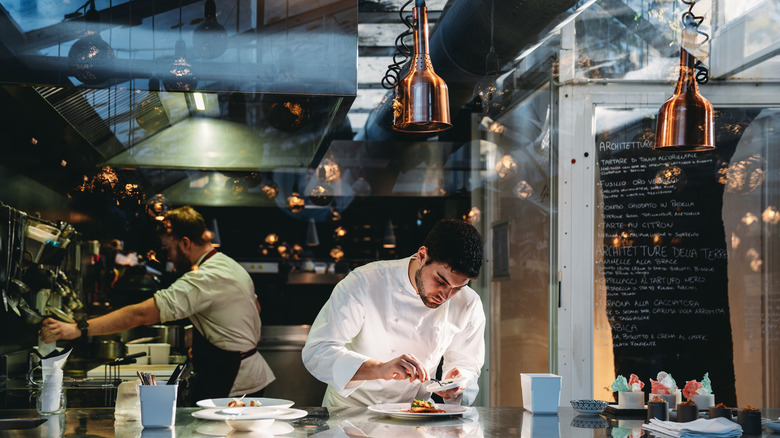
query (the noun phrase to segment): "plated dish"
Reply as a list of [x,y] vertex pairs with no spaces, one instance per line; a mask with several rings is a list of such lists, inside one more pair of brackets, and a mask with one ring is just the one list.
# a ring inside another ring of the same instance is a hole
[[234,398],[224,398],[206,399],[196,402],[197,406],[205,408],[222,407],[227,407],[230,402],[234,400],[240,399],[246,406],[250,406],[251,402],[253,401],[261,407],[290,408],[289,407],[293,406],[294,402],[289,400],[272,398],[254,397],[236,397]]
[[243,419],[244,420],[268,419],[287,420],[301,418],[306,416],[307,412],[303,410],[290,408],[249,407],[239,408],[225,408],[220,407],[216,408],[208,408],[192,412],[192,416],[199,419],[219,421]]
[[432,382],[425,387],[426,391],[435,392],[442,391],[450,389],[455,388],[461,385],[467,379],[461,378],[454,378],[452,379],[445,379],[440,382]]
[[780,421],[770,421],[765,423],[765,426],[771,430],[775,432],[780,432]]
[[418,419],[444,417],[451,416],[459,416],[467,411],[467,407],[459,405],[445,404],[437,404],[436,407],[441,412],[429,413],[410,412],[410,403],[387,403],[368,406],[368,409],[374,412],[385,414],[395,418],[412,419]]

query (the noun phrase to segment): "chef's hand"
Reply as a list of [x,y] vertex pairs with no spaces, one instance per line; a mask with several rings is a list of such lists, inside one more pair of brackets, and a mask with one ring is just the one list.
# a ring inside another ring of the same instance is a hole
[[416,358],[410,354],[404,354],[389,361],[383,362],[373,359],[369,359],[364,362],[353,377],[352,380],[372,380],[376,379],[393,380],[404,380],[408,379],[411,382],[418,380],[425,383],[429,378],[428,373],[424,365]]
[[70,340],[75,339],[81,336],[81,331],[76,324],[67,323],[50,318],[46,318],[42,323],[39,336],[42,341],[46,343],[50,343],[57,340],[63,339]]
[[[454,399],[463,393],[465,388],[461,386],[442,391],[434,392],[436,394],[442,397],[442,399],[447,400]],[[456,368],[454,368],[449,371],[443,376],[442,381],[445,381],[461,377],[461,372]]]

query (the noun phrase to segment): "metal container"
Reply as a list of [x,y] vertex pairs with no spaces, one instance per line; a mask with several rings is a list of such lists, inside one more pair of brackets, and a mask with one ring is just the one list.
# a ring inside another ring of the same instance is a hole
[[125,355],[125,347],[123,343],[115,340],[99,340],[95,342],[95,354],[98,359],[112,360]]

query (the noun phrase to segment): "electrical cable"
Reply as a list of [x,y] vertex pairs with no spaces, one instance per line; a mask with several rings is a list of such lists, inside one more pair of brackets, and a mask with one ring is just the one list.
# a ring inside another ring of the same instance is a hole
[[[399,15],[403,23],[407,24],[407,30],[396,37],[395,41],[396,51],[393,55],[393,63],[389,65],[384,77],[382,78],[381,83],[385,89],[392,89],[396,87],[400,79],[400,74],[403,66],[412,54],[412,49],[405,43],[404,38],[413,35],[414,24],[413,21],[413,15],[404,16],[404,9],[415,0],[409,0],[403,4],[399,11]],[[404,57],[399,61],[399,57]]]
[[[688,9],[682,15],[682,21],[684,28],[691,28],[695,30],[698,35],[702,35],[706,38],[699,44],[701,45],[706,43],[710,39],[710,35],[698,29],[704,20],[704,16],[697,16],[692,11],[696,3],[696,0],[681,0],[684,4],[688,5]],[[709,79],[709,71],[700,60],[697,59],[694,67],[696,71],[695,74],[696,81],[701,84],[706,84]]]

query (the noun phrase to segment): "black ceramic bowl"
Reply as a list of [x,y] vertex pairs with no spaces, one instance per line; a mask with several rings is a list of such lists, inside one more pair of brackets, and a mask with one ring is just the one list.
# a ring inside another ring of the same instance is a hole
[[699,418],[698,406],[694,404],[695,405],[676,404],[677,412],[677,422],[688,422],[693,421]]
[[740,410],[738,413],[738,422],[741,426],[744,434],[757,434],[762,433],[761,414],[760,412],[753,411],[749,411]]
[[667,402],[665,400],[660,402],[647,402],[647,420],[654,418],[658,419],[662,421],[667,421],[669,418],[669,411]]
[[709,411],[709,419],[720,417],[726,418],[730,420],[733,420],[732,411],[730,408],[725,408],[709,407],[708,411]]

